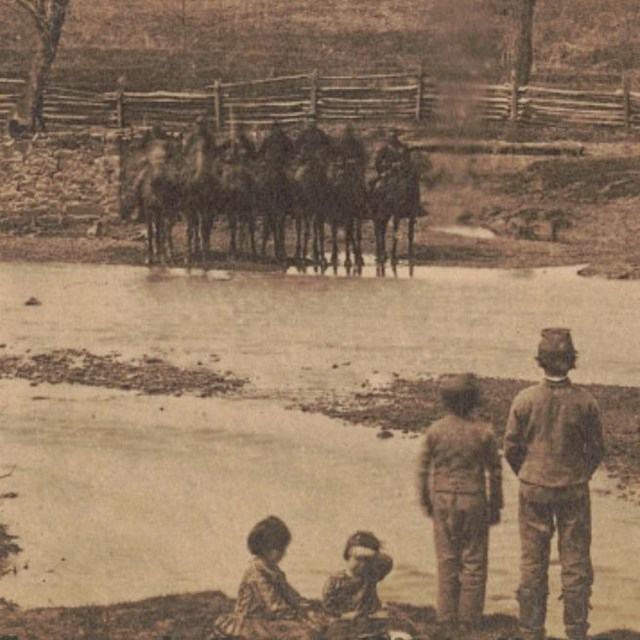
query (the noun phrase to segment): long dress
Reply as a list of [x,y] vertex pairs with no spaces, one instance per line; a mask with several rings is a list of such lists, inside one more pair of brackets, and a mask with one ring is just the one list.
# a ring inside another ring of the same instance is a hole
[[305,600],[300,595],[287,581],[285,573],[276,565],[269,563],[261,558],[257,557],[252,560],[242,579],[234,612],[220,616],[215,623],[214,635],[221,637],[244,638],[248,640],[315,640],[321,626],[310,619],[301,607]]

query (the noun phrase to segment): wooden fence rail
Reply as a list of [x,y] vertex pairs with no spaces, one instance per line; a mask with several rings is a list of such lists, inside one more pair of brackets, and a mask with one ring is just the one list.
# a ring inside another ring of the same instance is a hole
[[[261,126],[276,120],[293,124],[309,117],[328,122],[349,121],[385,121],[428,122],[437,119],[438,114],[460,111],[486,122],[520,122],[532,125],[640,129],[640,92],[633,91],[625,78],[619,88],[608,90],[576,90],[534,85],[519,87],[512,83],[486,84],[436,85],[422,70],[407,72],[354,75],[321,75],[316,72],[242,82],[224,83],[218,81],[201,91],[172,92],[168,91],[139,92],[120,89],[113,92],[101,93],[54,86],[49,87],[45,99],[45,120],[52,129],[80,126],[107,126],[116,127],[161,124],[170,128],[182,129],[199,116],[204,116],[221,129],[235,122]],[[24,80],[0,78],[0,124],[10,118],[24,86]]]

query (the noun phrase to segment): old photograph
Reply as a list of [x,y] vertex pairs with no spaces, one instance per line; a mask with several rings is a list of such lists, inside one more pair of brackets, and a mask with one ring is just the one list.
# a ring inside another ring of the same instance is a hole
[[630,0],[0,0],[0,640],[640,640],[640,250],[640,2]]

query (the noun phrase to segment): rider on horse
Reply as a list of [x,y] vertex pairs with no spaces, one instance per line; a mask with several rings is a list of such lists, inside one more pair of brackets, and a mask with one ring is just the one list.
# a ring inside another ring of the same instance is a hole
[[272,123],[271,130],[262,143],[258,155],[265,160],[268,167],[284,171],[294,156],[295,150],[293,142],[283,129],[279,121],[276,120]]
[[329,136],[317,126],[315,119],[309,119],[305,128],[300,134],[295,142],[295,151],[299,162],[303,165],[316,162],[320,167],[326,167],[331,148],[331,140]]
[[257,155],[256,147],[247,134],[243,123],[233,123],[231,133],[229,138],[219,147],[224,161],[234,164],[246,165],[256,159]]
[[333,152],[334,161],[345,170],[352,169],[357,176],[364,182],[367,163],[367,153],[363,141],[357,136],[353,127],[351,124],[347,124],[344,128],[342,133],[336,141]]
[[390,131],[389,137],[386,143],[378,152],[375,159],[375,168],[378,174],[378,179],[382,180],[391,175],[397,175],[407,177],[415,173],[408,146],[400,140],[400,134],[397,128]]

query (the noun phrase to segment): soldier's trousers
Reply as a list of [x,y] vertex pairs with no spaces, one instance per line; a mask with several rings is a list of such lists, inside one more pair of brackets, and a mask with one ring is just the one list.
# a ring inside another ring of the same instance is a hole
[[488,523],[486,497],[482,494],[459,494],[437,492],[433,498],[433,517],[435,544],[438,567],[438,597],[437,601],[438,621],[445,623],[454,623],[459,622],[473,625],[480,619],[484,608],[488,558]]
[[562,596],[564,607],[564,621],[567,635],[570,640],[585,640],[588,628],[588,613],[593,574],[590,557],[591,527],[590,500],[587,485],[574,488],[541,490],[537,496],[534,492],[520,489],[519,518],[521,542],[521,580],[518,596],[520,607],[520,626],[523,637],[527,640],[542,640],[545,636],[545,623],[547,608],[549,562],[551,541],[556,527],[558,531],[558,545],[561,567]]

